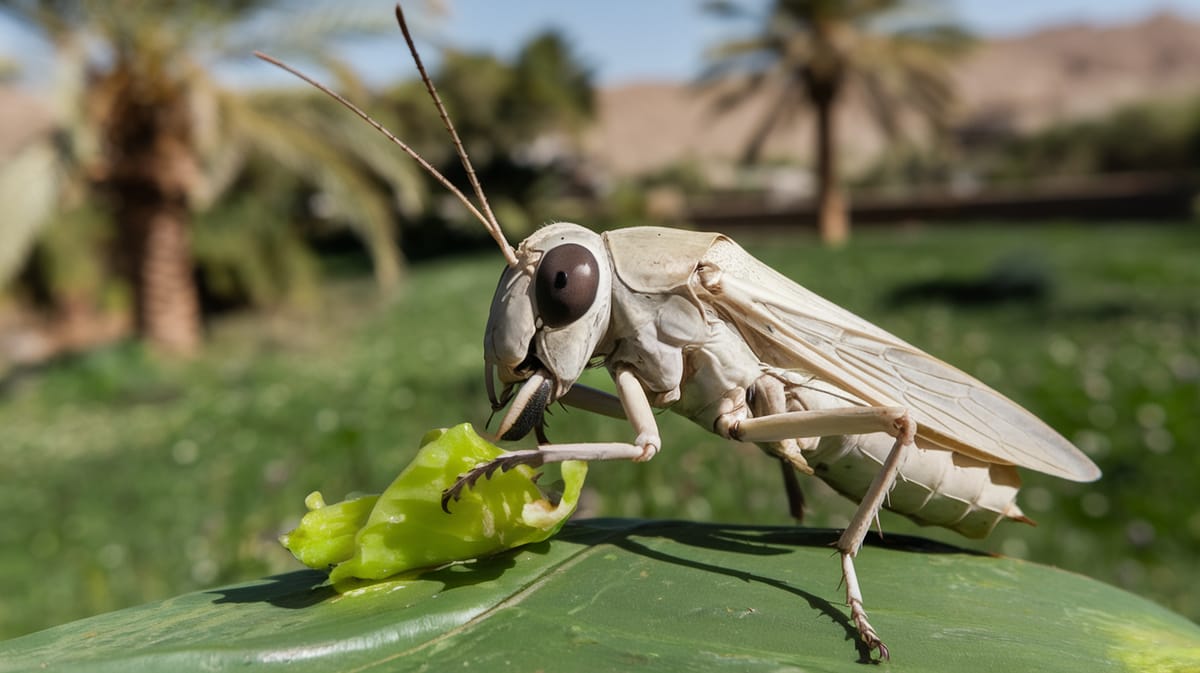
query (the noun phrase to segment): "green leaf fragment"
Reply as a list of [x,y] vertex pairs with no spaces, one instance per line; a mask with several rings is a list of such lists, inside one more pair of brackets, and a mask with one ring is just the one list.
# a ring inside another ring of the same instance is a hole
[[479,481],[450,506],[450,515],[441,509],[441,494],[464,472],[501,454],[502,450],[477,435],[469,423],[429,432],[415,458],[380,496],[362,496],[327,506],[318,491],[305,498],[309,511],[295,530],[281,537],[281,541],[304,565],[322,570],[331,568],[330,579],[339,591],[357,587],[360,580],[377,580],[443,566],[449,563],[485,557],[518,546],[546,540],[560,529],[577,505],[587,469],[586,463],[574,461],[561,464],[564,492],[556,504],[552,504],[534,482],[535,471],[524,465]]
[[378,499],[377,495],[360,496],[327,506],[318,490],[310,494],[304,501],[309,511],[296,529],[280,537],[280,542],[294,554],[296,558],[310,568],[324,569],[353,557],[356,534],[366,523],[370,514]]

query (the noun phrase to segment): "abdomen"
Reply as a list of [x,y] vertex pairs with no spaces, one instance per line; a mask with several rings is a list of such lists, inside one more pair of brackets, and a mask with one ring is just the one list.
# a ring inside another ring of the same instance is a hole
[[[904,515],[923,525],[938,525],[972,538],[984,538],[1003,518],[1032,523],[1024,515],[1015,502],[1021,479],[1015,466],[988,463],[951,451],[927,446],[918,435],[915,447],[907,447],[895,484],[884,504],[885,508]],[[802,453],[815,474],[837,491],[855,501],[860,501],[894,445],[894,438],[883,433],[826,437]],[[789,410],[843,408],[854,403],[853,398],[826,383],[775,370],[783,378]]]
[[[985,538],[999,521],[1007,518],[1028,522],[1014,501],[1021,482],[1015,467],[987,463],[946,450],[922,448],[919,437],[916,447],[908,447],[895,483],[884,505],[887,509],[905,515],[920,524],[943,526],[971,538]],[[895,439],[881,433],[822,438],[814,451],[804,454],[815,474],[837,491],[855,501],[860,501],[892,447]]]

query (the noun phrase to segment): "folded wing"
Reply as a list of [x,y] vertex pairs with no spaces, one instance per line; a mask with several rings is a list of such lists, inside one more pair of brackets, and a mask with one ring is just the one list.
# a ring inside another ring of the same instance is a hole
[[1040,419],[970,375],[922,351],[780,275],[726,239],[716,245],[701,265],[701,272],[716,280],[697,288],[723,319],[732,324],[763,361],[777,367],[802,370],[838,387],[869,405],[906,407],[919,426],[918,435],[931,444],[993,463],[1012,464],[1073,481],[1093,481],[1101,472],[1090,459]]

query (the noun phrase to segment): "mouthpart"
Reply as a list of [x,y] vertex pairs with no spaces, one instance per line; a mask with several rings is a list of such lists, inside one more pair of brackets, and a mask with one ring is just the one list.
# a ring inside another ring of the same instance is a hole
[[519,390],[513,395],[513,389],[517,383],[507,383],[498,398],[495,393],[494,370],[490,365],[485,377],[489,396],[494,411],[501,409],[511,400],[512,406],[504,416],[497,431],[499,438],[506,441],[519,440],[535,429],[541,427],[545,410],[552,403],[556,386],[553,376],[545,369],[538,368],[521,384]]

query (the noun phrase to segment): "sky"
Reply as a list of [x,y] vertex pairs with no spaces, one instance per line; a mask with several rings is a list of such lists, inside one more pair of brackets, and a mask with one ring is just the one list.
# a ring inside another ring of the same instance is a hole
[[[529,37],[551,26],[564,32],[601,86],[641,80],[691,80],[702,70],[704,47],[744,32],[736,26],[708,15],[699,9],[702,0],[440,0],[450,12],[439,21],[429,24],[428,38],[452,44],[461,49],[488,50],[502,57],[511,55]],[[944,0],[939,6],[974,33],[984,36],[1010,36],[1068,22],[1110,24],[1143,18],[1160,11],[1171,11],[1200,21],[1200,0]],[[390,36],[363,40],[342,50],[371,84],[379,84],[410,76],[413,71],[398,31]],[[33,41],[6,22],[0,21],[0,53],[12,58],[33,54],[34,60],[27,68],[35,80],[45,72],[48,55]],[[230,70],[232,79],[279,81],[276,74],[255,68]],[[380,14],[390,16],[394,0],[358,0],[371,12],[377,4]],[[427,41],[422,53],[431,62],[437,57]]]
[[[503,56],[510,54],[528,37],[552,25],[564,31],[602,85],[648,79],[690,80],[702,69],[704,47],[740,33],[727,23],[701,12],[699,0],[598,0],[567,2],[563,0],[522,0],[510,3],[492,0],[447,0],[451,12],[442,29],[449,41],[459,47],[479,47]],[[1168,10],[1200,21],[1200,0],[947,0],[941,4],[951,17],[978,35],[998,37],[1016,35],[1059,24],[1080,21],[1102,24],[1125,22]],[[375,78],[374,66],[368,66],[371,78]]]

